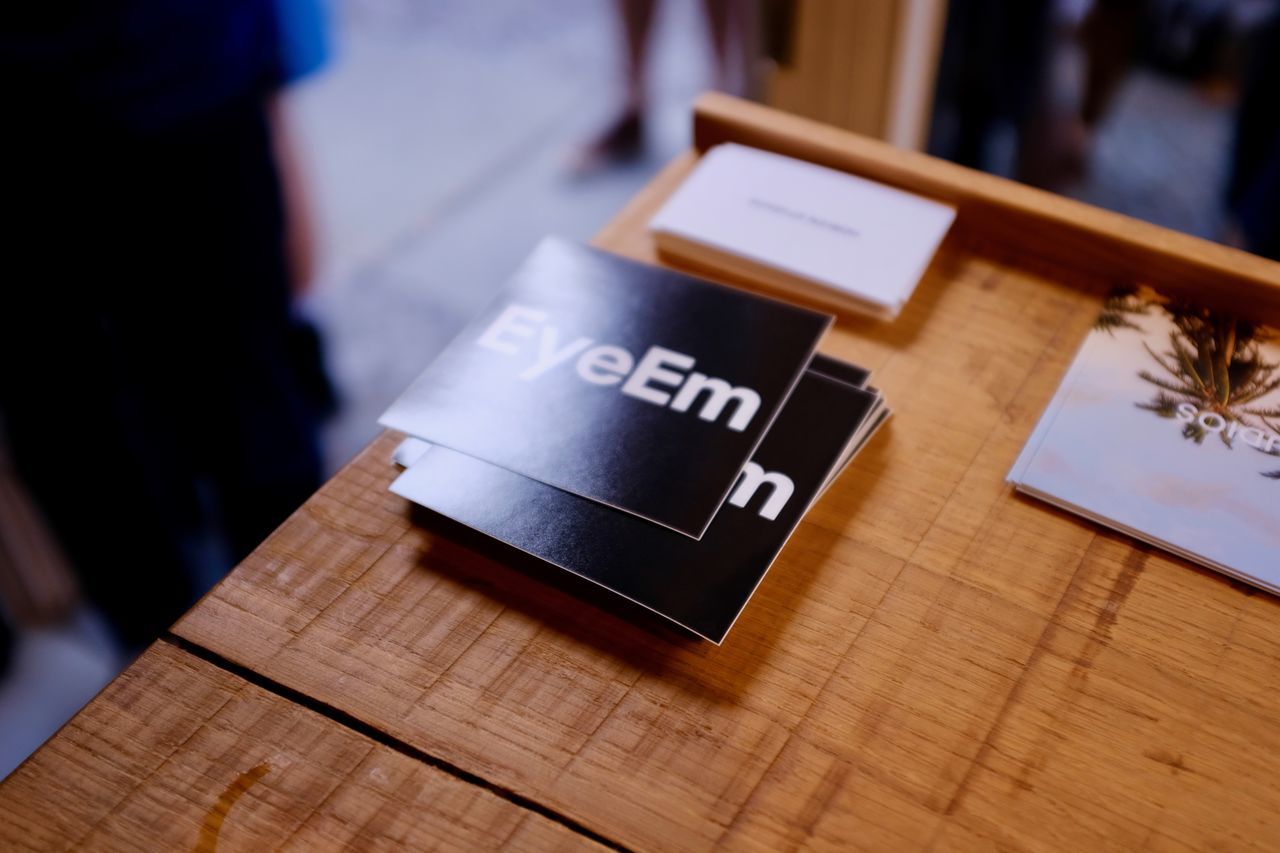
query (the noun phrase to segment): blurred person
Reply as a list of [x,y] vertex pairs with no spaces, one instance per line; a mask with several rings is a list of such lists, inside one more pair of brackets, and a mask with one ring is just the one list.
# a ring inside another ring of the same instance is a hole
[[[1215,81],[1229,68],[1230,46],[1260,18],[1271,17],[1256,39],[1261,45],[1273,39],[1276,0],[1093,0],[1086,5],[1077,33],[1082,51],[1080,93],[1076,103],[1057,108],[1049,72],[1054,54],[1055,3],[1005,0],[953,0],[950,6],[937,87],[937,105],[929,150],[970,167],[990,169],[992,143],[1001,128],[1012,129],[1014,144],[1012,175],[1023,182],[1058,190],[1084,177],[1097,129],[1109,115],[1132,67],[1139,61],[1196,83]],[[1228,205],[1240,223],[1239,242],[1262,255],[1273,250],[1263,235],[1275,220],[1268,212],[1276,194],[1268,166],[1276,130],[1274,48],[1254,50],[1254,59],[1247,70],[1232,160]]]
[[1084,55],[1084,67],[1078,119],[1073,129],[1073,143],[1077,148],[1076,155],[1082,162],[1093,134],[1104,117],[1109,113],[1116,96],[1136,57],[1144,11],[1148,5],[1147,0],[1095,0],[1080,29],[1079,39]]
[[0,309],[0,408],[17,468],[52,524],[80,576],[83,588],[128,650],[138,650],[165,629],[231,562],[244,556],[322,481],[317,428],[329,400],[315,334],[293,316],[286,217],[268,104],[289,75],[278,8],[269,0],[84,0],[68,4],[21,4],[5,12],[0,48],[4,93],[11,271]]
[[948,8],[935,97],[935,118],[929,146],[930,152],[971,168],[991,169],[995,136],[1004,128],[1012,131],[1015,153],[1013,170],[1018,178],[1026,181],[1039,167],[1031,160],[1039,149],[1039,136],[1044,118],[1052,44],[1053,2],[1049,0],[952,0]]
[[[614,0],[616,13],[623,33],[624,51],[623,59],[624,85],[622,104],[615,118],[594,138],[577,153],[574,165],[575,171],[586,172],[639,157],[644,151],[648,61],[656,0]],[[755,58],[755,0],[703,0],[702,5],[715,61],[715,88],[732,94],[745,94],[751,86],[751,68]]]
[[1277,5],[1273,0],[1092,0],[1077,37],[1084,54],[1079,107],[1060,131],[1059,152],[1066,166],[1066,177],[1078,177],[1087,166],[1097,129],[1110,113],[1117,96],[1134,65],[1139,61],[1164,73],[1194,83],[1210,96],[1223,86],[1230,90],[1234,75],[1232,47]]
[[1227,206],[1235,222],[1236,241],[1246,250],[1280,261],[1280,110],[1277,106],[1277,95],[1280,91],[1280,3],[1252,36],[1247,59],[1230,160],[1226,199]]
[[1152,0],[1096,0],[1080,35],[1087,59],[1078,122],[1070,134],[1068,152],[1080,170],[1085,166],[1096,128],[1109,112],[1133,62],[1141,56],[1164,70],[1201,82],[1224,70],[1224,44],[1243,33],[1248,55],[1242,75],[1233,142],[1229,153],[1225,203],[1233,224],[1227,240],[1260,255],[1280,259],[1280,113],[1275,104],[1280,85],[1280,4],[1272,0],[1202,0],[1175,2]]
[[2,607],[0,610],[0,678],[7,673],[11,662],[14,639],[13,633]]
[[1084,62],[1078,111],[1060,130],[1058,151],[1065,178],[1078,178],[1086,168],[1097,129],[1111,111],[1119,91],[1137,60],[1187,79],[1204,81],[1223,68],[1222,44],[1227,40],[1235,0],[1093,0],[1078,33]]

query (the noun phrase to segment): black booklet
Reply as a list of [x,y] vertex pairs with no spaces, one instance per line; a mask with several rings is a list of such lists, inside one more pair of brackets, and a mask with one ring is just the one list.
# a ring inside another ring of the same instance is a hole
[[798,384],[755,453],[739,470],[722,505],[700,541],[455,450],[423,443],[402,446],[397,459],[410,467],[393,483],[392,490],[418,504],[605,587],[714,642],[721,642],[807,509],[888,415],[879,394],[832,376],[836,374],[861,384],[868,378],[861,368],[820,356]]
[[866,368],[815,352],[807,368],[809,372],[815,372],[831,378],[836,379],[859,388],[865,388],[870,376],[870,371]]
[[514,276],[500,297],[437,358],[381,418],[382,424],[539,482],[510,481],[527,490],[550,485],[614,508],[670,528],[694,539],[702,536],[803,373],[831,318],[827,315],[554,239],[545,240]]

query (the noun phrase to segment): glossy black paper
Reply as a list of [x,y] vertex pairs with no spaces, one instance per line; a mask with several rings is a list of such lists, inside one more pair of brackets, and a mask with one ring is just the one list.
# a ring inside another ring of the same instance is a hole
[[816,352],[809,363],[808,370],[852,385],[859,388],[865,388],[870,376],[870,370],[861,366],[824,355]]
[[385,425],[695,536],[700,536],[806,366],[830,316],[549,238],[525,262],[496,302],[454,340],[380,420]]
[[810,371],[802,379],[752,459],[764,474],[783,474],[794,486],[788,498],[777,503],[785,490],[764,482],[748,497],[756,478],[745,472],[700,541],[443,447],[431,447],[392,487],[394,491],[434,511],[610,589],[717,643],[722,640],[819,490],[851,436],[875,405],[875,395]]

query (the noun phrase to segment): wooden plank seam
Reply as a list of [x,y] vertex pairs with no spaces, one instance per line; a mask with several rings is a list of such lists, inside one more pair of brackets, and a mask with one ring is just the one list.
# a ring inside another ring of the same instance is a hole
[[424,763],[468,784],[481,788],[518,807],[534,813],[563,826],[577,834],[619,853],[632,853],[631,849],[560,812],[396,738],[357,717],[232,661],[213,651],[167,631],[160,640],[281,698],[326,718],[338,725],[419,762]]

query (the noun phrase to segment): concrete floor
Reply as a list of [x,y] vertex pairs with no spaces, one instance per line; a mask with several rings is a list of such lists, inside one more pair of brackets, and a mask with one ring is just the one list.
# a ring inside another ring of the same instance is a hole
[[[535,243],[547,233],[586,240],[665,162],[688,144],[689,104],[710,77],[703,28],[694,2],[679,0],[662,4],[655,43],[651,154],[640,163],[583,180],[570,178],[563,165],[574,146],[609,119],[617,89],[617,37],[609,3],[599,0],[344,0],[335,7],[336,56],[328,69],[295,88],[288,103],[309,171],[321,234],[321,276],[305,306],[326,331],[333,374],[345,405],[329,431],[329,463],[335,468],[375,435],[380,412],[489,298]],[[1177,228],[1214,237],[1222,156],[1230,113],[1149,75],[1136,75],[1100,135],[1091,176],[1070,194]],[[67,625],[21,635],[15,665],[0,684],[0,778],[48,736],[118,670],[120,662],[89,617],[81,616]]]
[[327,333],[332,371],[345,405],[329,432],[329,460],[336,466],[377,434],[376,417],[496,290],[540,238],[550,233],[586,241],[664,163],[688,144],[689,105],[710,75],[705,35],[695,3],[664,3],[655,35],[649,157],[626,167],[585,178],[573,178],[565,166],[575,146],[608,121],[617,101],[617,37],[610,4],[592,0],[559,0],[535,4],[513,0],[488,0],[484,3],[356,0],[341,7],[339,56],[329,70],[296,90],[291,105],[302,148],[310,158],[322,239],[321,277],[309,306]]

